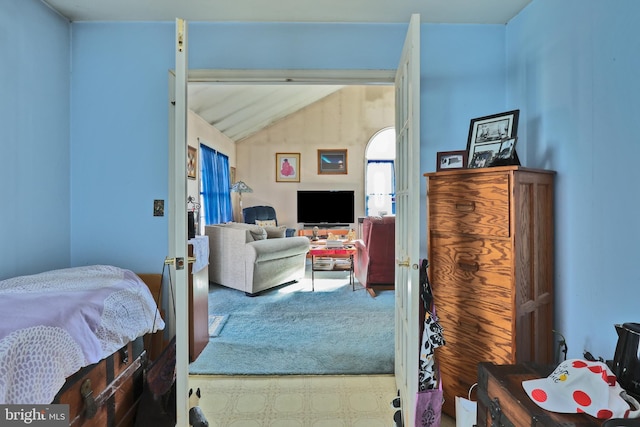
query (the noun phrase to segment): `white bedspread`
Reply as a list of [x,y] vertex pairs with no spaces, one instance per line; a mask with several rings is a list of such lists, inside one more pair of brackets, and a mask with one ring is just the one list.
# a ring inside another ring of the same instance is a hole
[[83,367],[100,361],[139,336],[164,328],[164,323],[159,314],[151,293],[143,281],[131,271],[111,266],[96,265],[58,270],[0,281],[0,404],[45,404],[51,402],[68,377]]

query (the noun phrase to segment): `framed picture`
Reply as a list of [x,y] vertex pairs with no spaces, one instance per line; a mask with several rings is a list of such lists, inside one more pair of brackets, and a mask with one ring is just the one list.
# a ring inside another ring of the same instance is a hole
[[511,165],[520,163],[515,163],[515,147],[517,140],[517,136],[506,138],[497,143],[493,144],[484,151],[476,153],[473,162],[470,163],[469,168],[476,168]]
[[276,153],[276,182],[300,182],[300,153]]
[[187,177],[190,179],[196,179],[198,166],[198,153],[197,148],[192,147],[188,145],[187,160]]
[[458,151],[437,152],[437,161],[436,170],[439,171],[444,170],[459,169],[463,169],[467,167],[467,153],[465,150]]
[[494,156],[489,166],[495,166],[510,165],[514,164],[515,151],[515,147],[517,142],[517,135],[512,137],[503,139],[501,142],[498,152]]
[[[515,110],[488,116],[472,119],[470,125],[467,148],[467,160],[469,168],[485,167],[492,163],[494,157],[500,150],[502,140],[506,138],[510,138],[517,135],[517,131],[519,114],[519,110]],[[519,160],[515,151],[510,164],[519,164]]]
[[230,183],[233,184],[236,182],[236,167],[232,167],[234,166],[230,167]]
[[327,150],[322,150],[318,149],[318,175],[331,174],[348,174],[347,165],[347,149]]

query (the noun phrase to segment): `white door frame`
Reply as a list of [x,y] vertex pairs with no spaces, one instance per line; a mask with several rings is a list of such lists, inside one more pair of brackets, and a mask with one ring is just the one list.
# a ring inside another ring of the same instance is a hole
[[[176,426],[188,426],[188,357],[189,339],[187,269],[188,260],[187,253],[187,211],[186,207],[187,181],[186,167],[187,135],[187,25],[186,21],[178,18],[176,22],[175,45],[175,71],[169,73],[169,183],[168,206],[168,255],[169,271],[175,278],[174,290],[176,294],[175,305],[176,367]],[[183,263],[176,262],[181,259]]]
[[[299,70],[273,69],[267,70],[197,69],[187,71],[187,83],[199,83],[208,82],[250,84],[281,84],[285,83],[296,84],[330,84],[353,85],[382,84],[395,85],[397,70],[359,70],[355,69],[335,70]],[[188,390],[188,363],[183,362],[188,359],[188,333],[178,333],[177,337],[184,337],[178,341],[177,386],[178,397],[178,425],[182,425],[179,421],[184,410],[188,416],[188,410],[185,397]],[[176,327],[178,331],[188,331],[188,295],[182,296],[180,292],[176,301]],[[178,229],[174,228],[175,236],[171,236],[172,230],[170,226],[169,242],[173,238],[178,239],[177,233]],[[418,294],[410,294],[416,300],[409,303],[417,307]],[[182,240],[184,240],[185,260],[186,258],[186,233]],[[183,172],[186,198],[186,170]],[[419,336],[411,337],[416,343],[417,350]],[[180,110],[176,104],[176,116],[181,116]],[[186,224],[186,210],[182,209],[185,217],[184,224]],[[409,375],[417,377],[417,370]],[[186,157],[181,164],[186,168]],[[175,135],[179,134],[181,130],[175,130]],[[185,151],[184,156],[186,156],[186,138],[185,139]],[[176,188],[170,188],[171,194]],[[185,35],[185,51],[186,49],[186,33]],[[184,110],[186,118],[186,104]],[[170,94],[174,89],[170,88]],[[415,212],[421,212],[418,208]]]

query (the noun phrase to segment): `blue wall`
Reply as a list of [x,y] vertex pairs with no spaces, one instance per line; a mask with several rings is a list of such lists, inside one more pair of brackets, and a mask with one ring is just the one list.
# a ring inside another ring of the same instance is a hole
[[[557,170],[556,250],[557,328],[568,338],[570,357],[580,356],[585,348],[604,358],[612,357],[616,338],[613,323],[634,320],[638,298],[637,242],[640,232],[636,183],[640,173],[634,163],[640,150],[637,114],[640,90],[637,78],[640,33],[632,19],[640,13],[640,4],[633,0],[617,0],[615,10],[602,0],[535,0],[506,26],[456,25],[422,25],[421,127],[422,171],[434,171],[436,151],[465,149],[469,119],[515,108],[521,108],[519,154],[524,165]],[[13,38],[1,37],[0,85],[7,96],[0,100],[1,139],[0,276],[5,277],[69,265],[112,263],[139,271],[160,271],[167,248],[167,220],[151,216],[153,199],[167,199],[168,106],[167,72],[173,67],[173,23],[67,23],[35,0],[0,3],[0,30]],[[393,24],[296,24],[190,23],[190,68],[336,68],[385,69],[396,68],[407,25]],[[425,254],[425,228],[419,232]],[[421,217],[424,218],[424,183]]]
[[[167,251],[167,219],[151,217],[153,198],[167,198],[167,142],[168,138],[167,73],[173,66],[173,23],[73,23],[72,136],[72,265],[100,262],[114,263],[139,271],[159,271]],[[211,23],[195,22],[189,24],[189,68],[197,69],[396,69],[407,29],[407,24],[301,24]],[[428,170],[433,170],[435,151],[466,147],[466,135],[470,118],[504,109],[504,26],[440,26],[424,26],[423,80],[422,95],[427,98],[422,112],[424,152]],[[429,125],[432,114],[445,115],[445,122],[436,128]],[[479,103],[468,103],[469,94],[478,95]],[[419,232],[423,237],[426,232],[423,227]]]
[[640,169],[636,164],[640,154],[640,119],[640,82],[637,77],[640,67],[640,30],[636,22],[640,13],[640,2],[633,0],[618,0],[614,2],[573,0],[569,1],[535,0],[507,26],[508,88],[509,104],[521,107],[519,134],[525,144],[517,150],[527,166],[549,168],[557,171],[556,206],[556,329],[567,337],[569,353],[579,357],[585,349],[606,359],[613,357],[617,337],[613,324],[638,320],[638,303],[640,299],[640,270],[638,266],[640,227],[638,220]]
[[0,248],[0,279],[56,268],[68,267],[70,262],[70,151],[69,146],[70,28],[66,20],[37,1],[4,1],[0,2]]

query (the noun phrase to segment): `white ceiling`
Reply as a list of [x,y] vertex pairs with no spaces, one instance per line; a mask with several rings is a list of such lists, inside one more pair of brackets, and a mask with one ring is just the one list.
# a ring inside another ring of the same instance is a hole
[[419,13],[423,22],[450,23],[505,24],[522,10],[532,0],[277,0],[268,2],[264,0],[41,0],[72,21],[172,21],[177,17],[192,21],[243,21],[266,22],[388,22],[407,23],[412,13]]
[[[505,24],[533,0],[282,0],[267,2],[263,0],[41,0],[71,21],[173,21],[177,17],[192,21],[279,22],[365,22],[408,23],[412,13],[420,13],[422,22],[435,23]],[[189,85],[189,108],[234,141],[242,139],[288,115],[340,89],[343,86],[301,85],[246,85],[195,83]]]

